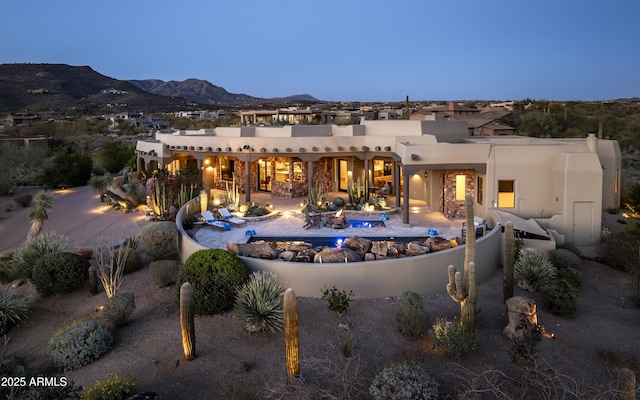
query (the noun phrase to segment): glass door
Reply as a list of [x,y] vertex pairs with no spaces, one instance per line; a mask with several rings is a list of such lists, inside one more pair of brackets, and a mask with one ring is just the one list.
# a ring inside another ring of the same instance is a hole
[[272,165],[271,160],[259,159],[258,164],[258,175],[259,185],[258,190],[270,192],[271,190]]
[[348,161],[345,159],[338,159],[338,174],[337,178],[338,182],[338,190],[346,192],[348,189]]

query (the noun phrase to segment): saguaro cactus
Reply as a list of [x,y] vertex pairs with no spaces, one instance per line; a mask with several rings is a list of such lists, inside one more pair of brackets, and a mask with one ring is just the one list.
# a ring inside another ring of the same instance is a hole
[[90,266],[88,269],[89,283],[89,291],[91,295],[96,295],[98,292],[98,281],[97,272],[94,266]]
[[466,193],[465,200],[466,224],[467,226],[465,248],[464,276],[451,265],[448,268],[448,277],[447,292],[453,300],[460,303],[461,310],[460,321],[462,326],[468,329],[475,330],[475,322],[477,295],[475,261],[475,234],[473,208],[472,197],[470,193]]
[[194,305],[195,305],[192,285],[188,281],[182,284],[180,291],[180,319],[182,335],[182,340],[185,359],[190,360],[194,359],[196,354],[196,348],[194,322]]
[[284,294],[284,315],[285,337],[286,364],[287,378],[289,380],[299,376],[299,347],[298,324],[298,320],[296,296],[294,291],[292,288],[288,288]]
[[513,285],[514,277],[515,243],[515,239],[513,223],[509,221],[505,224],[505,228],[503,238],[503,290],[504,302],[510,298],[513,297],[514,291]]

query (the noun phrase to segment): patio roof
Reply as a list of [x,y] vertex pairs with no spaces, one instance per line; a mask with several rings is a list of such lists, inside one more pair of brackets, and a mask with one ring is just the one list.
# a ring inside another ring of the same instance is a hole
[[512,222],[515,230],[525,232],[533,235],[542,237],[543,238],[550,239],[548,232],[544,229],[533,219],[525,219],[513,214],[501,210],[491,209],[497,215],[498,219],[503,225],[508,221]]

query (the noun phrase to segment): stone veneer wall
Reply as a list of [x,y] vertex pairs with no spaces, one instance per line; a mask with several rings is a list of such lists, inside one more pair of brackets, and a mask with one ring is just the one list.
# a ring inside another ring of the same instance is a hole
[[444,208],[443,213],[446,218],[465,218],[465,204],[464,200],[456,200],[456,175],[465,175],[465,187],[466,193],[474,193],[474,170],[470,169],[466,169],[464,170],[447,170],[443,172],[444,176],[444,184],[445,190],[441,192],[440,202],[444,204]]
[[313,172],[312,181],[314,186],[321,182],[323,190],[327,193],[333,190],[333,159],[330,157],[324,157],[316,161],[313,162]]

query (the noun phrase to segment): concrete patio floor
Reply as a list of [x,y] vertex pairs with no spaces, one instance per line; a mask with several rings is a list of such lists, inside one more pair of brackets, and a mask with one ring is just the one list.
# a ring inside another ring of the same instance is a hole
[[[241,225],[232,225],[232,230],[226,231],[213,227],[203,226],[198,229],[195,235],[197,241],[204,246],[212,248],[226,248],[226,243],[244,243],[251,237],[246,234],[246,230],[254,230],[257,237],[271,237],[275,236],[293,238],[318,237],[348,237],[352,236],[373,237],[428,237],[428,229],[435,229],[439,236],[449,239],[461,236],[462,224],[464,219],[449,219],[444,217],[442,213],[430,211],[424,202],[410,201],[410,227],[403,226],[400,210],[394,213],[387,214],[390,219],[383,221],[386,227],[374,228],[356,228],[334,229],[324,226],[326,218],[322,219],[320,228],[304,229],[305,221],[304,215],[300,211],[300,203],[306,200],[306,197],[289,199],[274,197],[267,193],[256,192],[251,194],[251,202],[272,203],[280,215],[272,219],[245,223]],[[380,215],[347,215],[347,220],[378,220]],[[346,198],[346,194],[339,192],[330,192],[327,197],[331,201],[338,196]],[[395,204],[392,197],[388,198],[389,204]],[[225,193],[220,191],[221,196]]]

